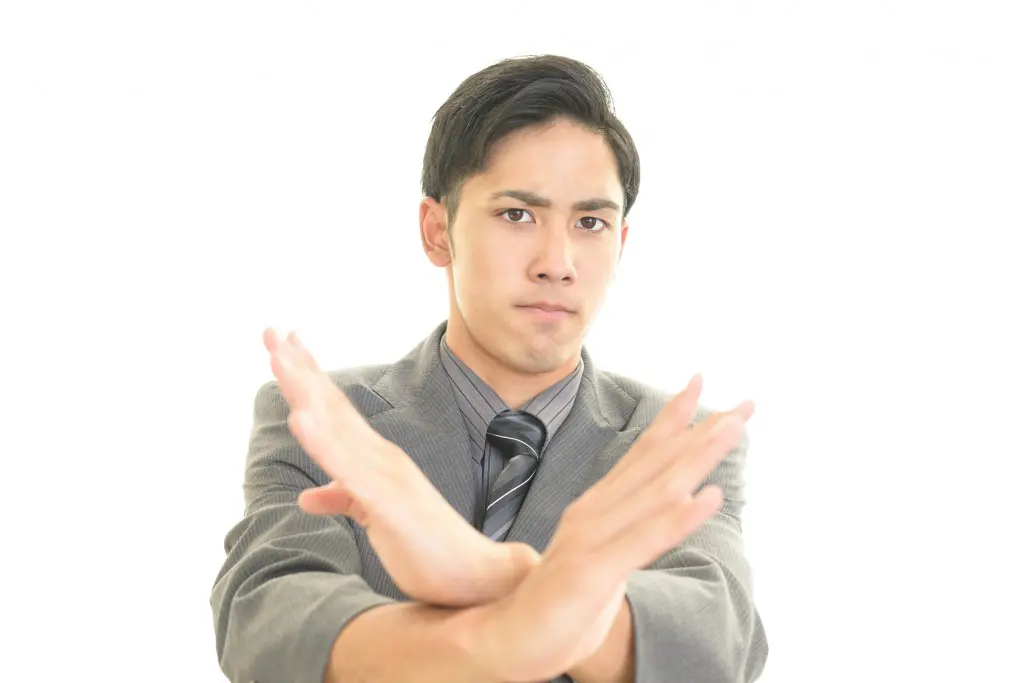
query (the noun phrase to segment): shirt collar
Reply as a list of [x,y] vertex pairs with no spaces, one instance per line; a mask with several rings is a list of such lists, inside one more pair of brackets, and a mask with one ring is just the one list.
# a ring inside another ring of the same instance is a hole
[[[440,360],[452,383],[457,404],[464,418],[474,445],[473,454],[475,459],[481,460],[485,449],[485,435],[490,421],[501,411],[510,407],[474,372],[452,352],[446,341],[446,335],[442,335],[440,343]],[[582,357],[573,372],[527,401],[522,410],[536,416],[545,425],[547,436],[542,453],[551,441],[555,433],[568,416],[576,397],[583,374],[583,362]]]

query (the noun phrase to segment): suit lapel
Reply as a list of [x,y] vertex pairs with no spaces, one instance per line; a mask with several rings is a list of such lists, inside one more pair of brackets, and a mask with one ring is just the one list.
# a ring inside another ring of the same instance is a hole
[[471,441],[456,402],[450,382],[443,370],[439,357],[439,343],[446,326],[446,321],[404,358],[397,363],[372,388],[393,407],[370,418],[369,422],[383,437],[400,446],[416,463],[431,482],[463,517],[472,524],[476,497]]
[[616,388],[609,387],[595,367],[585,347],[582,353],[584,364],[584,376],[575,402],[567,419],[556,433],[541,459],[537,473],[506,540],[524,542],[542,552],[550,540],[565,508],[607,473],[632,444],[640,429],[622,430],[636,402]]
[[[431,482],[464,518],[473,525],[478,483],[471,451],[472,443],[455,399],[451,383],[440,363],[439,344],[448,324],[446,320],[403,359],[394,364],[372,389],[392,407],[369,417],[370,424],[385,438],[399,445],[417,464]],[[584,368],[578,395],[569,415],[546,448],[530,490],[506,540],[525,542],[541,552],[547,546],[565,507],[605,475],[628,449],[639,434],[640,428],[623,429],[637,405],[636,400],[597,370],[585,346],[581,352]]]

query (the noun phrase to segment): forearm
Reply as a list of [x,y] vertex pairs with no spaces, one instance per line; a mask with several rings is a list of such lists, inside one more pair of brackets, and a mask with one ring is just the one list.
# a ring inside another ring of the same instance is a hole
[[693,566],[676,570],[637,572],[631,579],[627,594],[633,608],[638,678],[658,683],[679,680],[679,671],[685,671],[694,681],[721,682],[751,682],[759,677],[767,656],[767,641],[761,620],[747,591],[728,571],[710,562],[706,567]]
[[567,674],[577,683],[633,683],[634,679],[635,661],[632,612],[628,600],[624,599],[618,614],[604,642],[595,653],[575,666]]
[[396,603],[373,608],[362,613],[343,628],[332,648],[323,683],[404,683],[408,681],[455,683],[462,681],[469,683],[500,683],[499,679],[492,678],[473,657],[465,645],[464,619],[460,618],[463,610],[431,607],[416,603]]

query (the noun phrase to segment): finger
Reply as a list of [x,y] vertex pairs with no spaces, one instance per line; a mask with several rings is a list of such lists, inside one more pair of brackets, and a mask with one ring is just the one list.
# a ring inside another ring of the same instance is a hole
[[712,412],[698,422],[694,422],[690,425],[690,429],[702,424],[712,426],[719,421],[731,415],[746,421],[753,415],[755,408],[753,401],[745,400],[728,410],[716,412]]
[[679,431],[679,425],[686,426],[692,421],[704,380],[698,373],[691,378],[686,387],[666,404],[658,415],[634,443],[630,450],[611,470],[602,480],[601,486],[610,488],[633,468],[637,462],[643,460],[648,447],[658,442],[668,439]]
[[348,517],[365,526],[368,522],[365,506],[340,488],[332,489],[324,487],[318,489],[311,489],[300,494],[299,502],[300,508],[310,514],[329,515],[342,515]]
[[645,568],[694,533],[721,508],[723,497],[722,490],[718,486],[708,485],[695,495],[684,500],[668,501],[654,514],[620,530],[618,534],[606,544],[605,555],[612,557],[626,575],[632,570]]
[[646,521],[655,519],[667,509],[677,507],[691,499],[696,488],[707,478],[707,474],[732,448],[742,429],[742,422],[736,417],[730,417],[716,424],[716,431],[689,447],[701,451],[688,458],[684,455],[680,460],[681,466],[666,471],[665,475],[648,481],[642,488],[635,491],[630,496],[617,499],[613,504],[607,504],[604,499],[595,502],[587,511],[587,518],[583,523],[592,529],[592,543],[606,543],[632,528],[642,526]]
[[328,476],[351,494],[355,493],[350,488],[352,477],[339,444],[332,442],[329,428],[326,428],[322,419],[318,419],[306,409],[291,410],[287,420],[289,428],[299,444],[309,456]]
[[309,352],[296,344],[298,340],[297,334],[293,331],[276,347],[271,357],[271,366],[286,399],[293,409],[307,409],[318,403],[328,404],[337,397],[338,389],[319,369]]
[[697,373],[687,388],[687,398],[682,407],[681,411],[669,416],[668,422],[670,429],[669,435],[679,435],[691,426],[698,410],[700,397],[704,387],[703,377]]
[[337,453],[336,449],[329,439],[329,428],[325,427],[323,419],[317,417],[308,409],[293,409],[287,417],[286,421],[291,432],[299,444],[309,456],[331,479],[339,482],[343,487],[346,482],[344,463]]
[[294,330],[286,337],[287,356],[294,368],[297,380],[302,383],[310,403],[322,402],[332,410],[341,411],[343,418],[348,422],[357,423],[361,421],[362,417],[348,398],[328,375],[320,368],[311,352],[302,343],[298,334]]
[[[661,443],[654,444],[649,452],[644,455],[630,473],[631,478],[620,483],[621,490],[617,495],[626,498],[637,495],[653,480],[663,476],[671,468],[682,466],[689,467],[687,460],[693,454],[707,452],[701,450],[701,445],[714,437],[715,431],[725,419],[738,420],[742,425],[753,413],[753,401],[744,401],[732,409],[721,413],[715,413],[683,430],[663,439]],[[697,469],[703,467],[703,463],[697,463]]]
[[262,336],[264,345],[268,352],[272,352],[280,345],[281,341],[280,337],[274,328],[270,327],[265,328]]
[[286,338],[286,342],[289,351],[296,360],[297,364],[312,370],[319,371],[319,368],[310,352],[302,343],[297,332],[293,330],[289,332]]
[[749,421],[755,411],[756,406],[754,402],[750,400],[745,400],[729,412],[741,418],[744,422]]
[[309,383],[310,390],[324,388],[320,381],[325,378],[321,370],[310,352],[302,345],[296,332],[291,331],[280,346],[280,352],[288,361],[297,378]]
[[639,439],[633,448],[637,453],[629,453],[626,457],[635,457],[634,462],[620,475],[609,482],[607,488],[603,487],[595,494],[601,496],[600,508],[608,508],[630,504],[636,497],[646,495],[645,490],[675,464],[689,457],[697,450],[706,444],[712,431],[722,418],[716,417],[714,419],[707,419],[676,433],[656,435],[651,440],[641,443]]
[[282,394],[293,410],[307,409],[311,400],[311,394],[300,372],[296,369],[294,361],[282,347],[278,347],[271,355],[270,362],[272,372],[277,380]]
[[298,502],[301,509],[309,514],[324,515],[347,514],[353,502],[352,496],[335,481],[332,482],[324,486],[305,490],[299,495]]
[[348,453],[354,448],[360,452],[367,451],[362,447],[349,445],[357,436],[337,429],[334,422],[313,410],[305,409],[291,411],[287,419],[288,426],[298,442],[309,456],[330,478],[334,480],[356,500],[366,500],[373,489],[379,488],[381,475],[377,474],[373,467],[375,458],[348,457]]
[[703,483],[735,447],[741,438],[744,422],[739,416],[730,414],[718,420],[708,432],[704,443],[695,442],[691,445],[688,453],[671,464],[659,477],[671,483],[665,484],[675,489],[692,493]]
[[297,332],[292,331],[286,336],[287,350],[297,367],[302,370],[318,376],[325,376],[312,354],[301,341]]
[[694,417],[703,388],[703,377],[698,373],[692,377],[685,388],[670,403],[665,406],[646,431],[650,431],[655,426],[654,422],[658,423],[655,437],[677,434],[688,427]]

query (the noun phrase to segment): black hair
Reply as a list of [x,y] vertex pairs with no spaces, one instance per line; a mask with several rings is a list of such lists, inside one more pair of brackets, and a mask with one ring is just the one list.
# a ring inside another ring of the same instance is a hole
[[465,181],[485,168],[491,148],[505,136],[521,128],[550,122],[561,117],[569,118],[603,136],[615,156],[625,199],[622,215],[627,215],[638,194],[640,174],[638,152],[626,128],[616,116],[610,92],[603,78],[589,66],[577,60],[557,55],[543,55],[506,59],[482,69],[464,80],[436,112],[424,154],[421,181],[423,194],[446,204],[450,227],[457,211],[460,188]]

